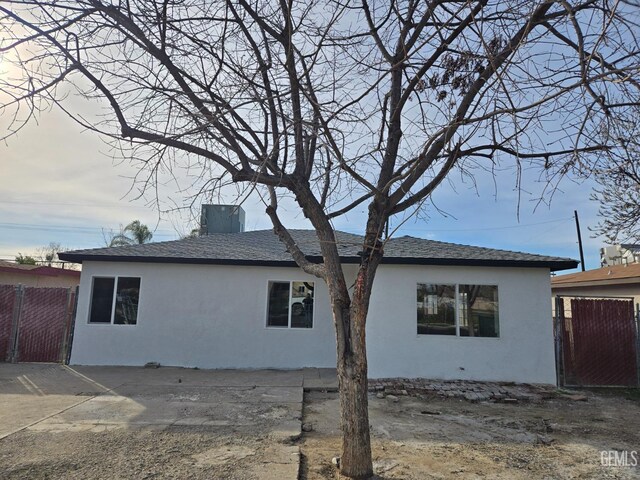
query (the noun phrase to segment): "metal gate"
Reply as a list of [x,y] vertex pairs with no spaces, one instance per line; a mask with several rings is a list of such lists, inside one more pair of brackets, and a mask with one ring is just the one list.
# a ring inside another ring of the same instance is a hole
[[634,310],[633,299],[623,298],[594,298],[557,296],[555,304],[555,323],[556,359],[559,385],[572,386],[639,386],[639,351],[638,320]]
[[77,293],[77,289],[63,288],[26,287],[22,285],[0,285],[0,361],[17,362],[54,362],[67,363],[70,352]]

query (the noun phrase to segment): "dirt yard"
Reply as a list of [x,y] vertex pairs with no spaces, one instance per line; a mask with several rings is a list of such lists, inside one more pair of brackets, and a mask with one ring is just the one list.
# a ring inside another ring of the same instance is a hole
[[[18,433],[0,443],[0,479],[22,480],[67,479],[137,479],[247,480],[264,478],[265,469],[269,470],[271,478],[290,478],[289,458],[282,458],[280,464],[275,456],[286,456],[286,452],[280,445],[271,449],[269,438],[248,434],[220,434],[212,432],[210,428],[201,431],[196,427],[175,427],[158,431],[150,429],[132,430],[117,429],[100,432],[35,432],[26,430]],[[297,462],[297,447],[294,453]]]
[[[312,371],[201,371],[169,368],[81,367],[30,364],[0,365],[0,480],[76,479],[315,480],[336,479],[336,470],[331,461],[340,451],[339,403],[337,394],[321,390],[334,388],[335,375]],[[433,392],[402,387],[370,393],[370,413],[376,474],[382,479],[567,479],[640,478],[640,468],[601,466],[601,451],[640,452],[640,391],[586,393],[586,402],[568,398],[552,389],[532,391],[520,386],[460,383],[439,385]],[[516,398],[498,397],[499,402],[480,401],[484,393],[496,390]],[[474,399],[477,403],[449,396],[455,394]],[[314,390],[303,395],[303,388]]]
[[[538,403],[472,403],[458,399],[399,397],[397,402],[370,394],[370,420],[372,428],[374,467],[380,479],[396,479],[417,480],[458,478],[481,479],[611,479],[640,478],[640,467],[606,467],[601,465],[601,451],[640,451],[640,403],[637,398],[627,399],[625,394],[606,395],[587,392],[588,401],[578,401],[555,397]],[[336,394],[311,392],[305,395],[304,422],[311,425],[313,430],[305,434],[301,446],[303,461],[302,479],[307,480],[322,480],[336,478],[331,459],[340,453],[339,420],[339,403]]]

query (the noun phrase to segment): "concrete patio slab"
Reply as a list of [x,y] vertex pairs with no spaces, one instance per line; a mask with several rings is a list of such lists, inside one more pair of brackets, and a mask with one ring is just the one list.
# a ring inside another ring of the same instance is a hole
[[[289,442],[301,434],[303,387],[306,377],[314,385],[329,385],[332,373],[312,369],[293,371],[265,370],[261,371],[206,370],[161,367],[156,369],[121,367],[70,367],[48,364],[0,364],[0,440],[10,441],[11,437],[28,434],[49,438],[53,434],[79,435],[126,431],[190,431],[228,438],[240,434],[266,443],[252,454],[245,450],[223,454],[214,461],[224,461],[226,454],[234,461],[247,463],[247,478],[297,478],[299,465],[299,451]],[[205,456],[193,459],[196,464],[208,461]],[[268,456],[263,452],[272,449]]]
[[158,385],[175,384],[229,387],[256,386],[280,386],[301,387],[303,383],[303,370],[207,370],[173,367],[148,368],[140,367],[134,367],[70,366],[69,368],[79,375],[83,375],[108,388],[113,388],[123,383],[123,374],[126,379],[126,383],[141,383],[145,385]]
[[306,368],[302,370],[303,378],[303,387],[305,391],[338,391],[338,385],[336,369],[330,368]]

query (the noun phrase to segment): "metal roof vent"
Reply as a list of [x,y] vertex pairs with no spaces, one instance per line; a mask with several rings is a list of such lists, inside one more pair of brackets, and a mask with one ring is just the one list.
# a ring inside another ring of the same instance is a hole
[[202,209],[200,228],[200,235],[206,235],[216,233],[235,233],[244,232],[245,220],[245,213],[242,207],[233,205],[225,205],[203,204]]

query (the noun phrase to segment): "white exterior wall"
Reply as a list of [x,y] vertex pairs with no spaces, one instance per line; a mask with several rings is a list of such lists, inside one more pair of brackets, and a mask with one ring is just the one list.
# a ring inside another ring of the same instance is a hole
[[[326,286],[321,281],[293,268],[126,263],[84,262],[71,362],[75,364],[110,365],[141,365],[152,360],[167,365],[207,368],[274,368],[335,367],[335,336]],[[370,378],[391,377],[412,377],[529,382],[555,384],[555,373],[550,298],[549,270],[542,269],[466,267],[402,266],[381,265],[374,284],[367,329],[369,372]],[[416,283],[477,284],[498,285],[500,338],[433,336],[417,335]],[[141,287],[137,325],[110,325],[88,324],[89,307],[92,276],[141,276]],[[267,284],[269,280],[315,281],[314,329],[266,328]],[[355,273],[355,268],[347,267],[352,279]]]
[[[550,286],[549,270],[524,268],[385,266],[379,269],[373,288],[367,331],[369,374],[370,378],[397,377],[420,377],[442,379],[461,379],[556,384],[551,308],[549,304]],[[441,335],[417,335],[416,288],[417,283],[446,284],[478,284],[498,286],[499,317],[499,338],[461,337]]]
[[[325,284],[295,268],[280,268],[131,263],[83,262],[83,267],[71,360],[72,364],[111,365],[143,365],[147,362],[156,361],[164,365],[210,368],[266,368],[335,367],[336,357],[332,318]],[[92,276],[116,276],[141,277],[137,325],[105,325],[88,323]],[[316,286],[313,329],[266,328],[268,280],[314,281]]]

